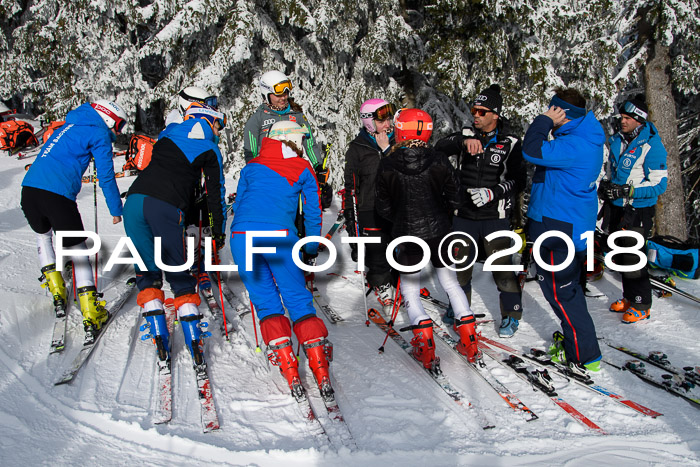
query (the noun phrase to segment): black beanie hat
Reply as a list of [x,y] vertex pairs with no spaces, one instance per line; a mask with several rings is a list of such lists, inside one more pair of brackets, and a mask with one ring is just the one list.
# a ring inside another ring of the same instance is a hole
[[627,115],[641,123],[645,123],[648,117],[648,108],[645,102],[645,98],[644,94],[638,94],[632,99],[625,101],[619,108],[619,113]]
[[491,110],[495,113],[500,116],[502,108],[502,98],[500,93],[501,89],[498,84],[493,84],[484,90],[476,97],[472,103],[472,107],[477,105],[485,107]]

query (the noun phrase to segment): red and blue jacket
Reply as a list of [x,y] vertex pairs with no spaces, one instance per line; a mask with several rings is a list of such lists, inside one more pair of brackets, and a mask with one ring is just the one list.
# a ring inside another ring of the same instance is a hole
[[[271,224],[271,229],[287,229],[290,234],[297,234],[295,220],[301,194],[303,206],[305,234],[309,236],[319,236],[321,232],[322,216],[318,183],[313,169],[310,163],[280,141],[265,137],[262,141],[259,156],[253,159],[242,169],[238,183],[236,200],[233,206],[234,216],[231,228],[232,232],[236,231],[236,225],[245,222],[257,222]],[[319,243],[314,242],[306,245],[304,249],[311,254],[316,252]]]

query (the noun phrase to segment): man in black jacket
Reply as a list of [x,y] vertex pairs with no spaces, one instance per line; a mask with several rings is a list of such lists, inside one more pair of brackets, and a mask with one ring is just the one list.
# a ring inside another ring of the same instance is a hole
[[[525,188],[526,170],[523,162],[520,139],[512,134],[502,118],[502,99],[499,85],[492,85],[479,94],[472,103],[471,112],[474,117],[474,125],[439,141],[435,149],[448,155],[458,171],[461,185],[467,195],[453,220],[453,231],[467,233],[477,242],[477,246],[484,249],[486,257],[511,246],[511,240],[507,237],[499,237],[487,242],[484,238],[494,232],[511,229],[510,218],[513,209],[515,196]],[[515,332],[522,317],[522,306],[521,291],[513,271],[495,271],[493,276],[500,293],[500,304],[502,319],[499,331],[500,337],[511,337]],[[460,284],[471,301],[471,283],[473,267],[457,273]],[[455,259],[468,258],[467,265],[473,258],[474,247],[467,238],[467,245],[455,251]],[[512,265],[510,257],[506,256],[495,260],[494,265]],[[449,309],[445,318],[448,322],[453,318]]]

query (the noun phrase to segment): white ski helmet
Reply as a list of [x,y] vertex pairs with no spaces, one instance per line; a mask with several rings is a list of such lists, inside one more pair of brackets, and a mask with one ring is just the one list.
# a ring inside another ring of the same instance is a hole
[[269,131],[268,136],[269,138],[281,141],[292,141],[298,148],[303,150],[303,139],[308,136],[308,132],[306,128],[301,126],[295,122],[284,120],[285,121],[280,121],[273,124]]
[[217,97],[208,93],[200,87],[195,86],[191,86],[183,89],[178,96],[180,112],[184,115],[187,109],[191,103],[196,102],[204,104],[215,109],[218,109],[218,102]]
[[287,92],[291,93],[293,88],[291,80],[283,73],[278,71],[268,71],[261,76],[259,85],[261,93],[265,102],[270,103],[269,98],[269,94],[273,94],[280,96]]
[[389,118],[393,118],[395,110],[393,105],[382,99],[378,99],[369,99],[362,104],[360,108],[360,117],[363,124],[369,133],[376,133],[377,129],[374,123],[374,119],[381,121],[385,120]]
[[121,133],[127,121],[127,116],[123,109],[115,103],[107,100],[98,100],[90,104],[92,108],[96,110],[103,120],[109,129],[114,128],[117,133]]

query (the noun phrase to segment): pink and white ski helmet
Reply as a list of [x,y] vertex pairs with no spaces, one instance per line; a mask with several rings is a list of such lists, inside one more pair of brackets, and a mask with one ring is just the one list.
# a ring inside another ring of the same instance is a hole
[[376,118],[379,120],[383,120],[385,118],[377,118],[377,110],[387,106],[386,110],[391,112],[391,117],[393,117],[393,106],[384,99],[369,99],[362,104],[360,108],[360,117],[363,124],[369,133],[376,133],[376,127],[373,120]]

